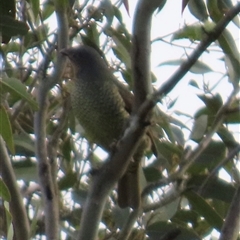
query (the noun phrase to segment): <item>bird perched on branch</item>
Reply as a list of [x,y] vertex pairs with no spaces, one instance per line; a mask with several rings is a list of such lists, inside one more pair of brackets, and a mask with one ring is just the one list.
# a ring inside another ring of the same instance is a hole
[[[131,100],[129,100],[132,96],[129,91],[128,98],[129,101],[124,101],[122,97],[125,91],[124,92],[123,86],[119,85],[117,80],[99,53],[93,48],[86,46],[80,46],[80,47],[64,49],[60,52],[69,58],[74,70],[75,76],[73,80],[73,87],[71,91],[71,97],[72,107],[76,117],[83,128],[84,128],[88,141],[95,143],[110,153],[113,142],[119,139],[123,133],[123,131],[129,118],[129,107]],[[138,208],[140,203],[139,169],[139,163],[144,153],[144,149],[140,146],[132,158],[135,160],[130,162],[128,169],[118,183],[118,205],[123,208],[126,207]]]

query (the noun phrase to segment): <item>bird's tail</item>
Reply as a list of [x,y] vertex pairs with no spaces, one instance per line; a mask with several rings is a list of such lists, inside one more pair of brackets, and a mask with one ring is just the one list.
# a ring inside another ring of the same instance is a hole
[[132,160],[130,163],[126,172],[120,180],[119,179],[118,186],[118,203],[121,208],[130,207],[134,209],[139,208],[141,200],[140,196],[141,192],[139,180],[139,167],[140,163],[141,162]]

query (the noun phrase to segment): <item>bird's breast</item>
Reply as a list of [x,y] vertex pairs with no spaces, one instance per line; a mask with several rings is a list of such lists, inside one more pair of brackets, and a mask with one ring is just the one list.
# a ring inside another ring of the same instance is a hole
[[71,95],[71,98],[73,110],[79,122],[85,130],[87,138],[91,141],[99,145],[105,149],[105,150],[109,150],[112,142],[120,138],[126,122],[128,118],[128,114],[125,109],[123,101],[118,91],[116,86],[108,82],[101,84],[94,84],[94,82],[84,82],[79,81],[74,84]]

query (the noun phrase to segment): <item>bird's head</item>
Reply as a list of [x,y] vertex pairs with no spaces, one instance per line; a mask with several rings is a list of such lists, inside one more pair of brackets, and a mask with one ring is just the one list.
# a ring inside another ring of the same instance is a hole
[[59,52],[64,55],[68,57],[74,68],[75,74],[82,77],[87,76],[88,80],[90,79],[94,79],[98,76],[105,76],[109,74],[109,70],[105,62],[98,51],[91,47],[82,45],[82,46],[66,48],[67,49],[63,49]]

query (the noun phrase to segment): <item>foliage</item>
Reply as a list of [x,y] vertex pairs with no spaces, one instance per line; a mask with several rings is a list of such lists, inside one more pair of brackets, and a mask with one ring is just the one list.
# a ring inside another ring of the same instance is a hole
[[[67,66],[54,83],[59,62],[60,32],[64,27],[60,20],[62,15],[67,23],[68,35],[63,36],[73,45],[81,43],[100,48],[104,53],[112,70],[128,87],[129,91],[133,90],[133,82],[131,62],[132,36],[125,23],[128,9],[128,1],[120,1],[113,3],[108,0],[98,2],[89,0],[83,1],[38,1],[34,0],[20,1],[0,1],[0,31],[2,35],[2,44],[0,50],[3,62],[0,81],[1,104],[0,109],[0,134],[4,140],[8,149],[8,155],[24,200],[24,204],[31,229],[31,239],[43,239],[47,228],[45,199],[43,195],[44,188],[41,181],[42,165],[36,161],[41,153],[37,148],[37,142],[43,140],[47,149],[47,160],[51,170],[51,176],[56,184],[57,202],[55,206],[59,215],[59,221],[55,219],[59,239],[76,239],[82,213],[94,169],[99,168],[106,159],[106,154],[98,147],[88,142],[81,128],[74,118],[69,101],[69,86],[72,73]],[[115,188],[108,197],[101,220],[101,226],[98,239],[127,239],[127,229],[131,229],[130,239],[203,239],[211,234],[214,229],[221,235],[223,226],[235,193],[240,185],[238,156],[239,146],[236,128],[240,122],[238,90],[239,86],[240,69],[239,51],[233,31],[226,28],[217,42],[213,42],[208,50],[215,57],[215,61],[221,61],[226,67],[220,74],[215,71],[211,64],[199,59],[189,71],[192,77],[188,82],[188,89],[201,104],[190,113],[187,106],[180,107],[178,96],[169,94],[163,97],[154,112],[154,119],[151,127],[155,131],[154,139],[157,155],[150,152],[145,156],[141,178],[144,198],[142,212],[135,220],[136,224],[130,224],[134,213],[129,209],[120,209],[117,205],[117,196]],[[157,63],[159,69],[173,69],[187,60],[189,50],[193,51],[196,47],[234,5],[230,0],[225,1],[211,0],[204,1],[190,0],[183,2],[183,16],[190,10],[188,14],[196,19],[193,24],[186,23],[180,28],[165,36],[158,35],[151,43],[162,43],[161,47],[172,45],[176,49],[180,49],[184,54],[171,59],[167,56],[161,56],[162,61]],[[11,227],[11,216],[5,203],[13,201],[11,190],[4,178],[0,182],[0,195],[3,200],[0,209],[6,215],[1,215],[1,236],[11,236],[7,229]],[[36,112],[43,114],[45,135],[41,136],[37,129],[38,125]],[[167,80],[152,69],[152,84],[160,85]],[[50,86],[51,90],[44,93],[47,99],[42,106],[40,92],[43,85]],[[154,18],[159,17],[168,5],[169,1],[163,1]],[[237,15],[232,22],[232,29],[240,28],[239,19]],[[223,95],[219,85],[231,90],[227,96]],[[211,74],[211,81],[207,81],[206,74]],[[222,172],[231,180],[222,179]],[[10,205],[10,212],[14,218],[13,209]],[[159,22],[160,28],[166,23]],[[161,55],[161,48],[156,50]],[[181,81],[188,81],[184,77]]]

